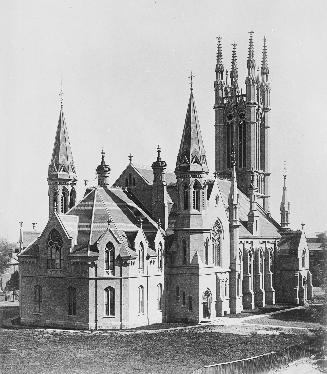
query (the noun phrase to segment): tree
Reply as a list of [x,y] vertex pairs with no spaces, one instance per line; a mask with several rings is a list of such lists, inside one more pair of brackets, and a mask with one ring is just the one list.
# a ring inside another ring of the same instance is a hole
[[15,291],[19,290],[19,274],[17,270],[13,272],[10,278],[6,284],[5,290],[8,291]]
[[2,238],[0,238],[0,275],[4,273],[4,272],[8,266],[9,261],[11,257],[13,249],[15,248],[15,244],[13,243],[8,242],[6,239]]

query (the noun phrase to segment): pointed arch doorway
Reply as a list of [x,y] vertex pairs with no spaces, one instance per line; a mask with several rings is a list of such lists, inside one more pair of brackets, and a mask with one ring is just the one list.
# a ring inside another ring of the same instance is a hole
[[207,288],[207,289],[203,294],[203,303],[202,301],[203,307],[203,318],[206,319],[210,319],[211,317],[212,296],[212,294],[209,288]]

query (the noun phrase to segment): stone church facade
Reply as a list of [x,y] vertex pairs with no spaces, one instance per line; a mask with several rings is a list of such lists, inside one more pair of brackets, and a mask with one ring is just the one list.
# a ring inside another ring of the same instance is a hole
[[196,108],[192,84],[181,141],[174,173],[168,172],[159,147],[151,169],[137,168],[130,155],[130,162],[115,182],[110,182],[110,166],[106,163],[104,151],[97,169],[98,185],[87,189],[83,198],[77,204],[75,187],[77,179],[62,103],[60,113],[54,147],[48,171],[49,220],[39,237],[19,254],[21,323],[26,325],[92,329],[128,328],[155,323],[181,321],[198,322],[280,302],[304,305],[312,296],[312,289],[308,247],[303,230],[292,231],[289,227],[290,204],[287,198],[286,175],[282,195],[280,224],[271,217],[269,205],[269,133],[270,91],[266,41],[264,41],[260,74],[256,71],[253,37],[251,32],[248,50],[246,86],[245,93],[239,88],[236,45],[233,46],[230,74],[224,69],[221,39],[218,39],[215,88],[215,177],[210,176]]

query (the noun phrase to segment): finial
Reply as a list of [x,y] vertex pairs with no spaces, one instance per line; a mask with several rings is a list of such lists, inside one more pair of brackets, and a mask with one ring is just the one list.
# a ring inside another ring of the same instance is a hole
[[130,152],[130,155],[128,156],[130,164],[132,163],[133,156]]
[[35,230],[37,223],[36,222],[32,222],[32,226],[33,230]]
[[157,157],[157,161],[161,161],[161,155],[160,157],[161,151],[161,149],[159,145],[158,144],[157,151],[157,155],[158,153]]
[[143,220],[141,216],[139,219],[140,228],[142,229],[143,225]]
[[84,179],[84,183],[85,187],[86,187],[89,181],[86,179]]
[[223,60],[222,47],[221,40],[222,40],[221,36],[218,36],[217,39],[217,58],[216,69],[216,73],[221,73],[221,77],[220,77],[222,80],[222,75],[224,71]]
[[63,89],[63,82],[61,77],[61,84],[59,96],[60,97],[60,101],[61,109],[63,109],[63,94],[64,96]]
[[108,227],[110,227],[110,226],[113,221],[110,216],[107,221]]
[[103,149],[102,149],[101,153],[101,157],[102,161],[104,161],[105,153]]
[[267,48],[266,37],[264,37],[263,46],[262,58],[261,71],[261,75],[266,77],[266,79],[268,79],[269,69],[268,65]]
[[237,63],[237,59],[236,48],[237,44],[235,42],[231,45],[233,46],[232,53],[231,72],[230,70],[231,83],[232,85],[237,86],[238,74]]
[[190,80],[190,87],[192,93],[193,90],[193,78],[195,77],[192,72],[191,70],[191,73],[189,77],[188,77]]
[[283,171],[284,185],[285,186],[287,176],[287,172],[286,161],[284,161],[283,164]]
[[159,217],[157,222],[158,226],[158,229],[162,228],[161,227],[161,221]]
[[301,225],[301,229],[303,232],[305,224],[305,223],[302,222]]

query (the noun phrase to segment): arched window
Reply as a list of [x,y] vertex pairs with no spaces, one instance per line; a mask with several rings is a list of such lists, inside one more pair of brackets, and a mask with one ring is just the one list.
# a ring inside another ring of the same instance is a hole
[[144,271],[144,246],[142,242],[140,242],[139,255],[139,269],[143,271]]
[[107,287],[105,290],[105,315],[108,316],[115,316],[115,289],[112,287]]
[[184,265],[187,264],[187,247],[185,239],[183,239],[182,242],[182,261]]
[[49,269],[61,269],[62,265],[62,250],[63,242],[61,237],[59,233],[56,229],[53,229],[50,233],[48,238],[47,245],[48,252],[47,267]]
[[136,181],[134,176],[133,179],[133,186],[136,186]]
[[162,244],[160,241],[159,246],[157,254],[158,269],[161,271],[163,266],[163,253]]
[[128,178],[125,178],[125,187],[128,187]]
[[112,275],[115,275],[115,250],[114,245],[110,242],[108,243],[107,243],[105,251],[105,270],[109,271]]
[[161,310],[162,310],[162,285],[160,282],[157,287],[158,303],[158,309]]
[[209,239],[206,239],[205,244],[205,264],[208,265],[209,259]]
[[180,290],[179,286],[176,286],[176,301],[179,301],[180,295]]
[[72,187],[70,194],[70,199],[69,208],[71,208],[75,206],[76,198],[76,191],[74,187]]
[[35,310],[37,313],[41,312],[42,298],[42,287],[38,285],[37,285],[35,286],[34,287],[34,296]]
[[262,289],[264,286],[264,258],[263,253],[264,252],[260,251],[259,256],[259,262],[260,260],[259,265],[260,265],[259,269],[261,274],[261,283],[260,285]]
[[182,293],[182,303],[184,307],[186,304],[186,294],[184,290]]
[[193,209],[200,211],[200,204],[201,188],[201,184],[197,181],[196,180],[193,186]]
[[139,286],[138,288],[139,296],[139,314],[144,314],[144,288],[143,286]]
[[129,186],[132,186],[132,175],[130,172],[129,177]]
[[248,272],[250,277],[249,280],[249,287],[251,291],[254,288],[252,287],[253,279],[252,275],[253,269],[253,256],[252,252],[249,252],[248,257]]
[[68,315],[76,315],[76,288],[72,287],[68,287]]
[[183,188],[183,194],[184,210],[190,209],[189,208],[189,190],[187,185],[185,184]]
[[222,230],[222,226],[219,220],[217,220],[214,225],[212,232],[212,240],[213,258],[213,262],[215,266],[220,266],[221,264],[221,242]]

